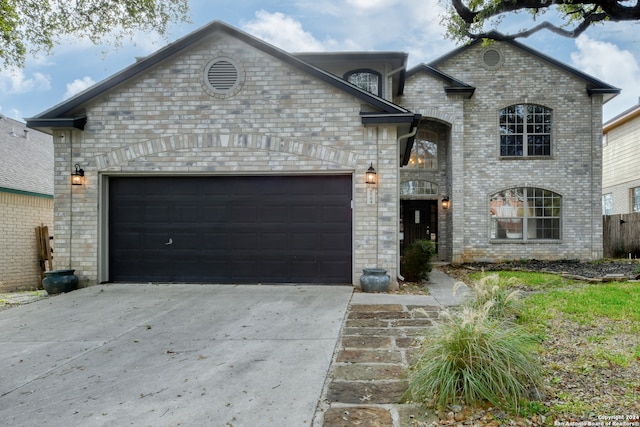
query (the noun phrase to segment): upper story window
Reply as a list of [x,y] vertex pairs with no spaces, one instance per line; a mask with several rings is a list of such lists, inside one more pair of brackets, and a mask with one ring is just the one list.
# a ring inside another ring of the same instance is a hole
[[516,187],[490,195],[491,240],[514,239],[523,241],[544,240],[559,240],[561,235],[562,197],[558,194],[544,189],[529,187]]
[[437,135],[433,134],[435,133],[420,129],[417,134],[411,151],[410,159],[406,167],[413,168],[431,170],[437,170],[438,166],[437,155],[437,143],[435,142]]
[[381,96],[381,74],[372,70],[362,69],[360,70],[356,70],[346,73],[344,77],[347,81],[377,96]]
[[500,110],[499,124],[500,128],[500,156],[507,157],[551,156],[551,142],[552,114],[551,109],[535,104],[520,104],[512,105]]

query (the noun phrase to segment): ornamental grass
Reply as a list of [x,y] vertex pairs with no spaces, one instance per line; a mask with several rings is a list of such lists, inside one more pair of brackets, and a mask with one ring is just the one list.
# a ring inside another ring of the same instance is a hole
[[478,405],[488,402],[501,409],[516,411],[521,401],[529,396],[536,396],[542,377],[536,355],[537,339],[521,327],[498,315],[499,311],[495,310],[498,293],[492,293],[493,297],[488,299],[480,306],[475,299],[458,312],[444,314],[422,345],[419,358],[409,372],[410,383],[406,396],[408,400],[424,403],[428,406],[445,407],[450,404]]

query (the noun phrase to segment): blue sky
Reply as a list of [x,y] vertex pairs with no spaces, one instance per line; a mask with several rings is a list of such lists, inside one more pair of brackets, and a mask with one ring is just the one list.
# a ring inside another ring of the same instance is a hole
[[[52,54],[29,58],[24,69],[1,70],[0,75],[0,114],[22,121],[44,111],[133,63],[136,57],[144,56],[214,20],[221,20],[290,52],[327,51],[400,51],[409,53],[409,66],[431,61],[455,48],[453,43],[443,37],[444,29],[440,23],[445,0],[234,0],[190,0],[191,23],[172,26],[166,38],[151,34],[139,34],[132,40],[117,48],[108,45],[96,46],[85,40],[63,39]],[[578,39],[566,39],[548,32],[543,32],[519,41],[528,46],[621,89],[622,93],[604,106],[605,121],[639,103],[640,91],[640,25],[636,23],[608,23],[590,29]],[[504,32],[522,27],[523,14],[521,18],[508,20],[500,29]]]

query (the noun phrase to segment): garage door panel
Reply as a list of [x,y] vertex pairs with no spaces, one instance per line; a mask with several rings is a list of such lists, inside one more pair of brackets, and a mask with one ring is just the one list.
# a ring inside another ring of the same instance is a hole
[[109,268],[112,281],[140,280],[144,281],[230,283],[351,283],[351,175],[332,176],[134,177],[111,177],[109,184]]
[[323,233],[321,237],[322,241],[321,246],[326,250],[339,250],[345,246],[348,245],[348,241],[351,237],[343,233]]
[[267,204],[261,208],[261,223],[282,223],[287,221],[290,215],[290,209],[285,205],[275,205]]
[[191,206],[187,205],[182,206],[176,206],[173,211],[174,217],[176,222],[187,222],[202,221],[203,219],[200,206],[194,205]]
[[259,233],[256,231],[250,231],[248,232],[238,232],[232,233],[231,237],[231,241],[229,242],[229,246],[232,250],[236,250],[240,255],[241,251],[246,251],[248,247],[251,251],[251,248],[256,246],[259,241]]
[[261,248],[264,250],[268,250],[272,251],[275,250],[281,250],[288,246],[288,238],[287,234],[283,232],[277,233],[261,233],[261,242],[262,240]]
[[230,216],[226,205],[227,201],[223,201],[215,202],[211,201],[208,205],[203,206],[202,211],[202,215],[207,221],[212,223],[221,222],[225,223],[229,221]]
[[349,209],[343,207],[329,206],[323,206],[318,210],[319,214],[319,220],[323,223],[342,223],[346,221],[350,221],[351,214]]
[[278,280],[279,277],[281,277],[283,272],[288,271],[289,267],[289,260],[284,257],[270,257],[261,261],[261,274],[264,283],[271,283]]
[[206,252],[212,252],[216,250],[221,251],[227,250],[228,246],[228,241],[230,238],[230,234],[226,232],[222,231],[223,232],[203,232],[201,236],[200,244],[202,249]]
[[303,251],[314,250],[317,246],[317,235],[314,233],[296,232],[291,234],[291,250],[296,251]]
[[166,204],[156,201],[154,202],[146,202],[147,204],[143,207],[142,211],[143,217],[144,222],[149,223],[157,223],[164,224],[170,221],[171,215],[172,213],[170,209]]

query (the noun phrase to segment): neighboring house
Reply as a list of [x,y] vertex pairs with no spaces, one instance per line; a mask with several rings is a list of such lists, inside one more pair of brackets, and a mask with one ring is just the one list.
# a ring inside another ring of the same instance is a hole
[[603,124],[603,184],[602,194],[604,215],[626,214],[640,211],[640,103]]
[[[602,105],[619,90],[517,43],[470,44],[428,64],[406,70],[407,54],[395,52],[316,53],[290,54],[223,23],[216,21],[139,61],[80,94],[28,120],[28,126],[53,134],[56,153],[56,266],[75,268],[84,282],[357,283],[363,267],[381,267],[397,278],[401,247],[420,237],[437,241],[439,259],[456,263],[521,258],[557,259],[564,258],[596,259],[602,256],[601,167]],[[84,186],[70,186],[75,163],[84,170]],[[375,169],[375,183],[370,183],[369,168]]]
[[52,140],[51,136],[32,129],[28,129],[24,123],[0,115],[0,291],[8,291],[37,289],[41,280],[39,259],[35,228],[43,224],[49,227],[52,234],[54,201],[53,169],[54,157]]

